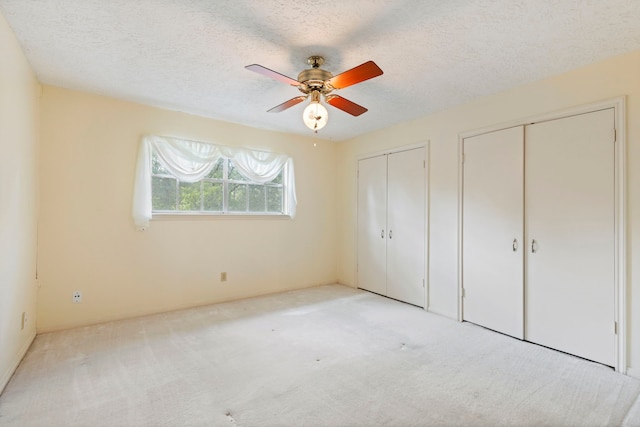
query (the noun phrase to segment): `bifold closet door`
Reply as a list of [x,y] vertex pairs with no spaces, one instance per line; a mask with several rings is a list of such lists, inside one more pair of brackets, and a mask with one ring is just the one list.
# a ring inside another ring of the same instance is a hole
[[614,241],[614,110],[608,109],[601,111],[525,126],[525,194],[526,212],[525,221],[527,242],[526,297],[527,302],[525,339],[611,366],[615,366],[614,297]]
[[376,157],[363,159],[358,162],[357,250],[358,287],[367,290],[384,295],[387,293],[386,275],[387,253],[386,243],[387,235],[386,219],[387,199],[387,154]]
[[464,293],[463,304],[463,319],[521,339],[524,333],[523,292],[523,176],[524,148],[523,143],[524,128],[520,126],[464,139],[463,144],[464,163],[463,167],[462,276]]
[[388,228],[387,251],[387,296],[421,307],[425,307],[425,227],[425,147],[392,153],[388,157],[388,197],[387,220]]

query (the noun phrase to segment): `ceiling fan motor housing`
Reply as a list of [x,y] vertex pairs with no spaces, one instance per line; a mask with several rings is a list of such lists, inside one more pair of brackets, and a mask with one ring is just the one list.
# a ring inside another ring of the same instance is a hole
[[325,82],[333,77],[331,72],[318,68],[311,68],[303,71],[299,74],[297,80],[301,83],[298,87],[300,91],[306,94],[310,93],[312,91],[317,90],[324,94],[331,92],[334,88],[327,84]]

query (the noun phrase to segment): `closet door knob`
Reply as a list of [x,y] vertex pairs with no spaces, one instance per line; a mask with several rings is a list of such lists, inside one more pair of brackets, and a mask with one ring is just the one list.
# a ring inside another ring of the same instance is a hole
[[382,229],[381,232],[381,238],[385,239],[384,238],[384,229]]
[[514,239],[512,243],[512,248],[513,252],[516,252],[518,248],[518,246],[517,239]]
[[392,230],[390,230],[389,233],[389,239],[393,238],[392,237]]
[[533,239],[531,245],[531,251],[532,253],[536,253],[538,249],[538,247],[537,243],[535,239]]

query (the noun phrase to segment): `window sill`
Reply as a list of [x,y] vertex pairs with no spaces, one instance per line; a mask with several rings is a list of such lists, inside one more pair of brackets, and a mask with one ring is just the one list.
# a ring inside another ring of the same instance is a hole
[[286,220],[291,219],[290,215],[285,214],[251,213],[211,213],[191,212],[173,213],[155,212],[152,215],[153,222],[158,220],[163,221],[167,220],[171,221],[180,220],[215,220],[220,219],[253,220]]

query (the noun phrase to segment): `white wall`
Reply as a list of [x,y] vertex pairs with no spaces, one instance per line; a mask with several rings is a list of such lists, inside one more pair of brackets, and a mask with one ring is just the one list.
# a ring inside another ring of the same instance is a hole
[[457,314],[458,231],[458,135],[463,132],[624,95],[627,95],[627,123],[628,281],[627,286],[629,306],[628,326],[630,374],[640,376],[640,279],[640,177],[640,50],[631,53],[535,83],[492,96],[481,98],[471,103],[356,138],[340,146],[339,179],[343,184],[339,202],[344,220],[340,223],[339,242],[340,251],[338,274],[340,282],[355,286],[356,159],[361,155],[426,140],[431,140],[429,173],[430,187],[430,233],[429,310],[455,318]]
[[[0,249],[0,393],[5,386],[13,372],[35,335],[36,313],[36,282],[35,278],[36,256],[37,208],[38,189],[37,185],[39,86],[32,71],[4,17],[0,15]],[[22,312],[27,314],[27,325],[22,329]]]
[[[255,129],[94,95],[46,86],[42,98],[41,151],[41,209],[38,262],[39,272],[38,331],[46,331],[321,284],[333,283],[337,280],[336,239],[337,216],[336,181],[334,170],[337,147],[335,143]],[[140,137],[146,133],[179,137],[286,153],[292,156],[295,164],[298,203],[296,219],[281,219],[212,217],[153,220],[147,232],[135,231],[130,214],[136,159]],[[83,303],[72,304],[72,294],[77,289],[83,293]],[[222,271],[228,272],[228,281],[221,284],[219,280]]]

